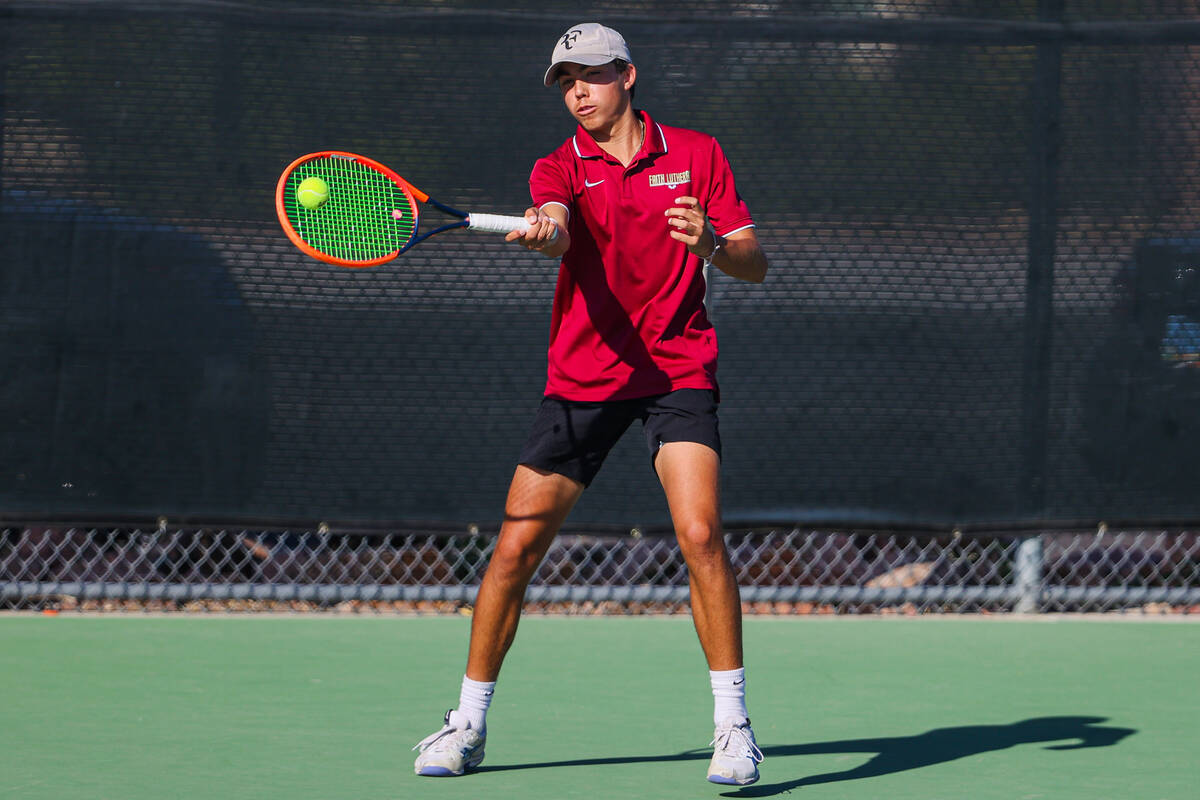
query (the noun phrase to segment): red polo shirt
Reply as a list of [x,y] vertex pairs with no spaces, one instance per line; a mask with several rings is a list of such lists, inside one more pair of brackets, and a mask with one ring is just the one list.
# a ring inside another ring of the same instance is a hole
[[592,401],[631,399],[687,388],[716,390],[717,338],[703,306],[705,287],[701,259],[689,253],[685,245],[670,237],[666,211],[680,195],[697,196],[719,234],[725,236],[755,224],[736,190],[732,171],[716,139],[703,133],[656,124],[646,112],[638,111],[646,126],[645,143],[627,168],[603,151],[582,127],[558,149],[535,163],[530,179],[531,197],[537,208],[555,202],[568,208],[571,246],[562,258],[552,314],[545,395],[569,400]]

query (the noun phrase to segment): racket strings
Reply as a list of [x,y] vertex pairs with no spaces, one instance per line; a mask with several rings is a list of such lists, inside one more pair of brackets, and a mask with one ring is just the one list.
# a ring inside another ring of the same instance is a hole
[[[384,257],[403,249],[415,235],[417,218],[416,211],[405,192],[390,179],[369,166],[352,159],[327,156],[310,160],[297,167],[289,177],[283,202],[290,222],[297,235],[313,248],[332,257],[354,262],[364,262]],[[296,187],[308,177],[318,177],[328,185],[329,196],[325,203],[313,209],[301,205],[296,198]]]

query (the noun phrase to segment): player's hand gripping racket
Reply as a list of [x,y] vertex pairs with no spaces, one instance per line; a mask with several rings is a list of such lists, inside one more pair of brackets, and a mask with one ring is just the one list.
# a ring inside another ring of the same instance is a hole
[[[463,212],[440,203],[379,162],[348,152],[326,151],[302,156],[285,169],[276,187],[276,208],[279,221],[290,240],[303,252],[322,261],[346,267],[369,267],[386,263],[428,237],[459,227],[497,233],[529,229],[529,225],[523,217]],[[418,235],[420,203],[426,203],[459,220]]]

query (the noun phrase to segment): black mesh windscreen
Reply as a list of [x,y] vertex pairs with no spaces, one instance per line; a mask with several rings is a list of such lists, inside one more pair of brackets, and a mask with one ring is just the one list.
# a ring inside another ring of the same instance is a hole
[[[540,85],[557,35],[581,18],[575,4],[551,1],[530,8],[493,2],[93,2],[0,2],[0,299],[1,509],[29,514],[152,514],[485,523],[498,519],[514,462],[541,396],[556,264],[486,235],[457,231],[433,238],[385,267],[352,271],[309,260],[288,243],[274,218],[273,191],[280,170],[303,152],[340,148],[378,158],[442,201],[469,210],[520,213],[528,204],[528,170],[575,130],[556,91]],[[910,523],[1200,519],[1200,8],[1193,2],[835,0],[797,3],[701,2],[686,20],[673,2],[592,3],[585,16],[621,29],[639,68],[637,103],[662,122],[715,134],[729,157],[771,265],[764,285],[712,277],[710,310],[720,337],[726,519]],[[623,439],[571,519],[625,526],[663,521],[667,512],[640,435]]]

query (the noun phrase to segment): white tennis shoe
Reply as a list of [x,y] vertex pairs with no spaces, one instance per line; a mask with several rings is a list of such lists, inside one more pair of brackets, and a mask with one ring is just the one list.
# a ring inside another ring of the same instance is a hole
[[763,761],[764,756],[757,744],[748,719],[726,719],[716,727],[713,740],[710,744],[715,747],[707,775],[707,780],[713,783],[733,785],[747,785],[759,780],[758,764]]
[[411,749],[419,752],[415,762],[416,775],[441,777],[460,776],[479,765],[484,757],[485,736],[472,729],[467,719],[456,710],[446,712],[443,729],[427,737]]

